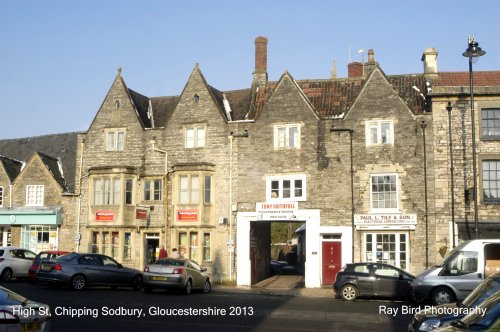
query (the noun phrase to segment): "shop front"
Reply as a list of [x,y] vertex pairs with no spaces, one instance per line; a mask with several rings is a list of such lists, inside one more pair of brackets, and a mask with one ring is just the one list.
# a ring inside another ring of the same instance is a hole
[[3,246],[17,246],[37,252],[44,250],[57,250],[59,246],[59,229],[62,223],[62,209],[59,207],[55,208],[36,208],[10,209],[0,210],[0,244]]

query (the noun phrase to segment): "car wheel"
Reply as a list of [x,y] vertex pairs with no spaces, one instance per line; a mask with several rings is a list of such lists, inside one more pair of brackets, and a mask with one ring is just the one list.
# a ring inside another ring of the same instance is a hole
[[132,281],[132,289],[134,290],[138,290],[140,289],[142,284],[142,280],[141,276],[138,275],[134,277]]
[[204,284],[203,287],[202,292],[205,294],[210,292],[211,288],[211,284],[209,280],[207,279]]
[[189,295],[191,293],[192,289],[192,284],[191,280],[188,280],[184,288],[184,294]]
[[434,305],[438,305],[450,303],[454,301],[455,296],[453,292],[449,288],[445,287],[438,287],[433,291],[431,300],[433,304]]
[[11,280],[13,276],[13,272],[12,269],[8,268],[6,268],[2,271],[1,276],[1,280],[5,282],[9,281]]
[[346,285],[344,285],[341,289],[341,295],[344,300],[349,301],[354,301],[358,296],[358,290],[354,285],[348,284]]
[[424,300],[425,299],[416,294],[411,290],[410,289],[408,296],[409,301],[413,303],[417,303],[418,304],[423,302]]
[[84,276],[80,274],[77,274],[71,278],[71,287],[75,290],[81,290],[85,287],[86,283],[86,280]]

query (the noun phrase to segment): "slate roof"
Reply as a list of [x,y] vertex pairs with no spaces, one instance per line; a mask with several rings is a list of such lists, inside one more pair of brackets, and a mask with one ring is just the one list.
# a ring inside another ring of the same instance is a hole
[[150,99],[152,105],[153,111],[153,115],[155,127],[164,127],[167,123],[180,98],[179,96],[174,96],[172,97],[154,97]]
[[59,158],[61,161],[65,183],[65,188],[67,192],[74,193],[75,189],[75,177],[77,166],[76,156],[77,142],[77,137],[78,133],[77,132],[67,133],[23,138],[0,140],[0,155],[15,159],[22,161],[28,161],[34,152],[42,153],[53,158]]
[[134,91],[135,90],[128,89],[130,95],[133,103],[137,110],[139,116],[145,128],[151,128],[152,124],[151,117],[149,113],[149,98],[139,93]]
[[0,162],[5,170],[9,179],[10,183],[12,183],[19,174],[20,173],[23,166],[23,162],[10,158],[0,155]]
[[40,158],[47,168],[51,173],[56,181],[60,184],[62,188],[66,189],[66,182],[64,178],[64,175],[61,173],[62,169],[60,166],[60,164],[59,160],[55,158],[39,152],[37,152]]

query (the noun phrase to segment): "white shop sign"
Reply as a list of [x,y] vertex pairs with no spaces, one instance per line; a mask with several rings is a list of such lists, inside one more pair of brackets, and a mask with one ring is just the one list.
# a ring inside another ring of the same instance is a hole
[[259,220],[286,220],[293,219],[296,217],[298,209],[298,202],[256,202],[256,211],[258,214]]
[[409,226],[413,229],[417,222],[417,214],[356,214],[354,217],[354,223],[358,229],[368,227],[373,228],[373,226],[380,226],[378,227],[389,226],[393,227],[396,226]]

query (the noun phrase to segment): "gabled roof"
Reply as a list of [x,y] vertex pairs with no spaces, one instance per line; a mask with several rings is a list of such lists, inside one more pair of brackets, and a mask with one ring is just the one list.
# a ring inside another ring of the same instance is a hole
[[21,171],[23,166],[23,162],[10,158],[0,155],[0,162],[5,170],[9,179],[10,183],[12,183],[19,174]]
[[49,135],[14,139],[0,140],[0,155],[2,155],[22,161],[28,161],[35,151],[60,159],[64,176],[66,183],[65,187],[68,192],[75,192],[75,175],[77,167],[76,155],[77,143],[77,132],[69,133]]
[[34,152],[39,156],[41,160],[47,168],[54,178],[64,190],[65,191],[67,191],[66,180],[65,182],[63,171],[61,167],[61,164],[59,160],[55,158],[39,152]]

